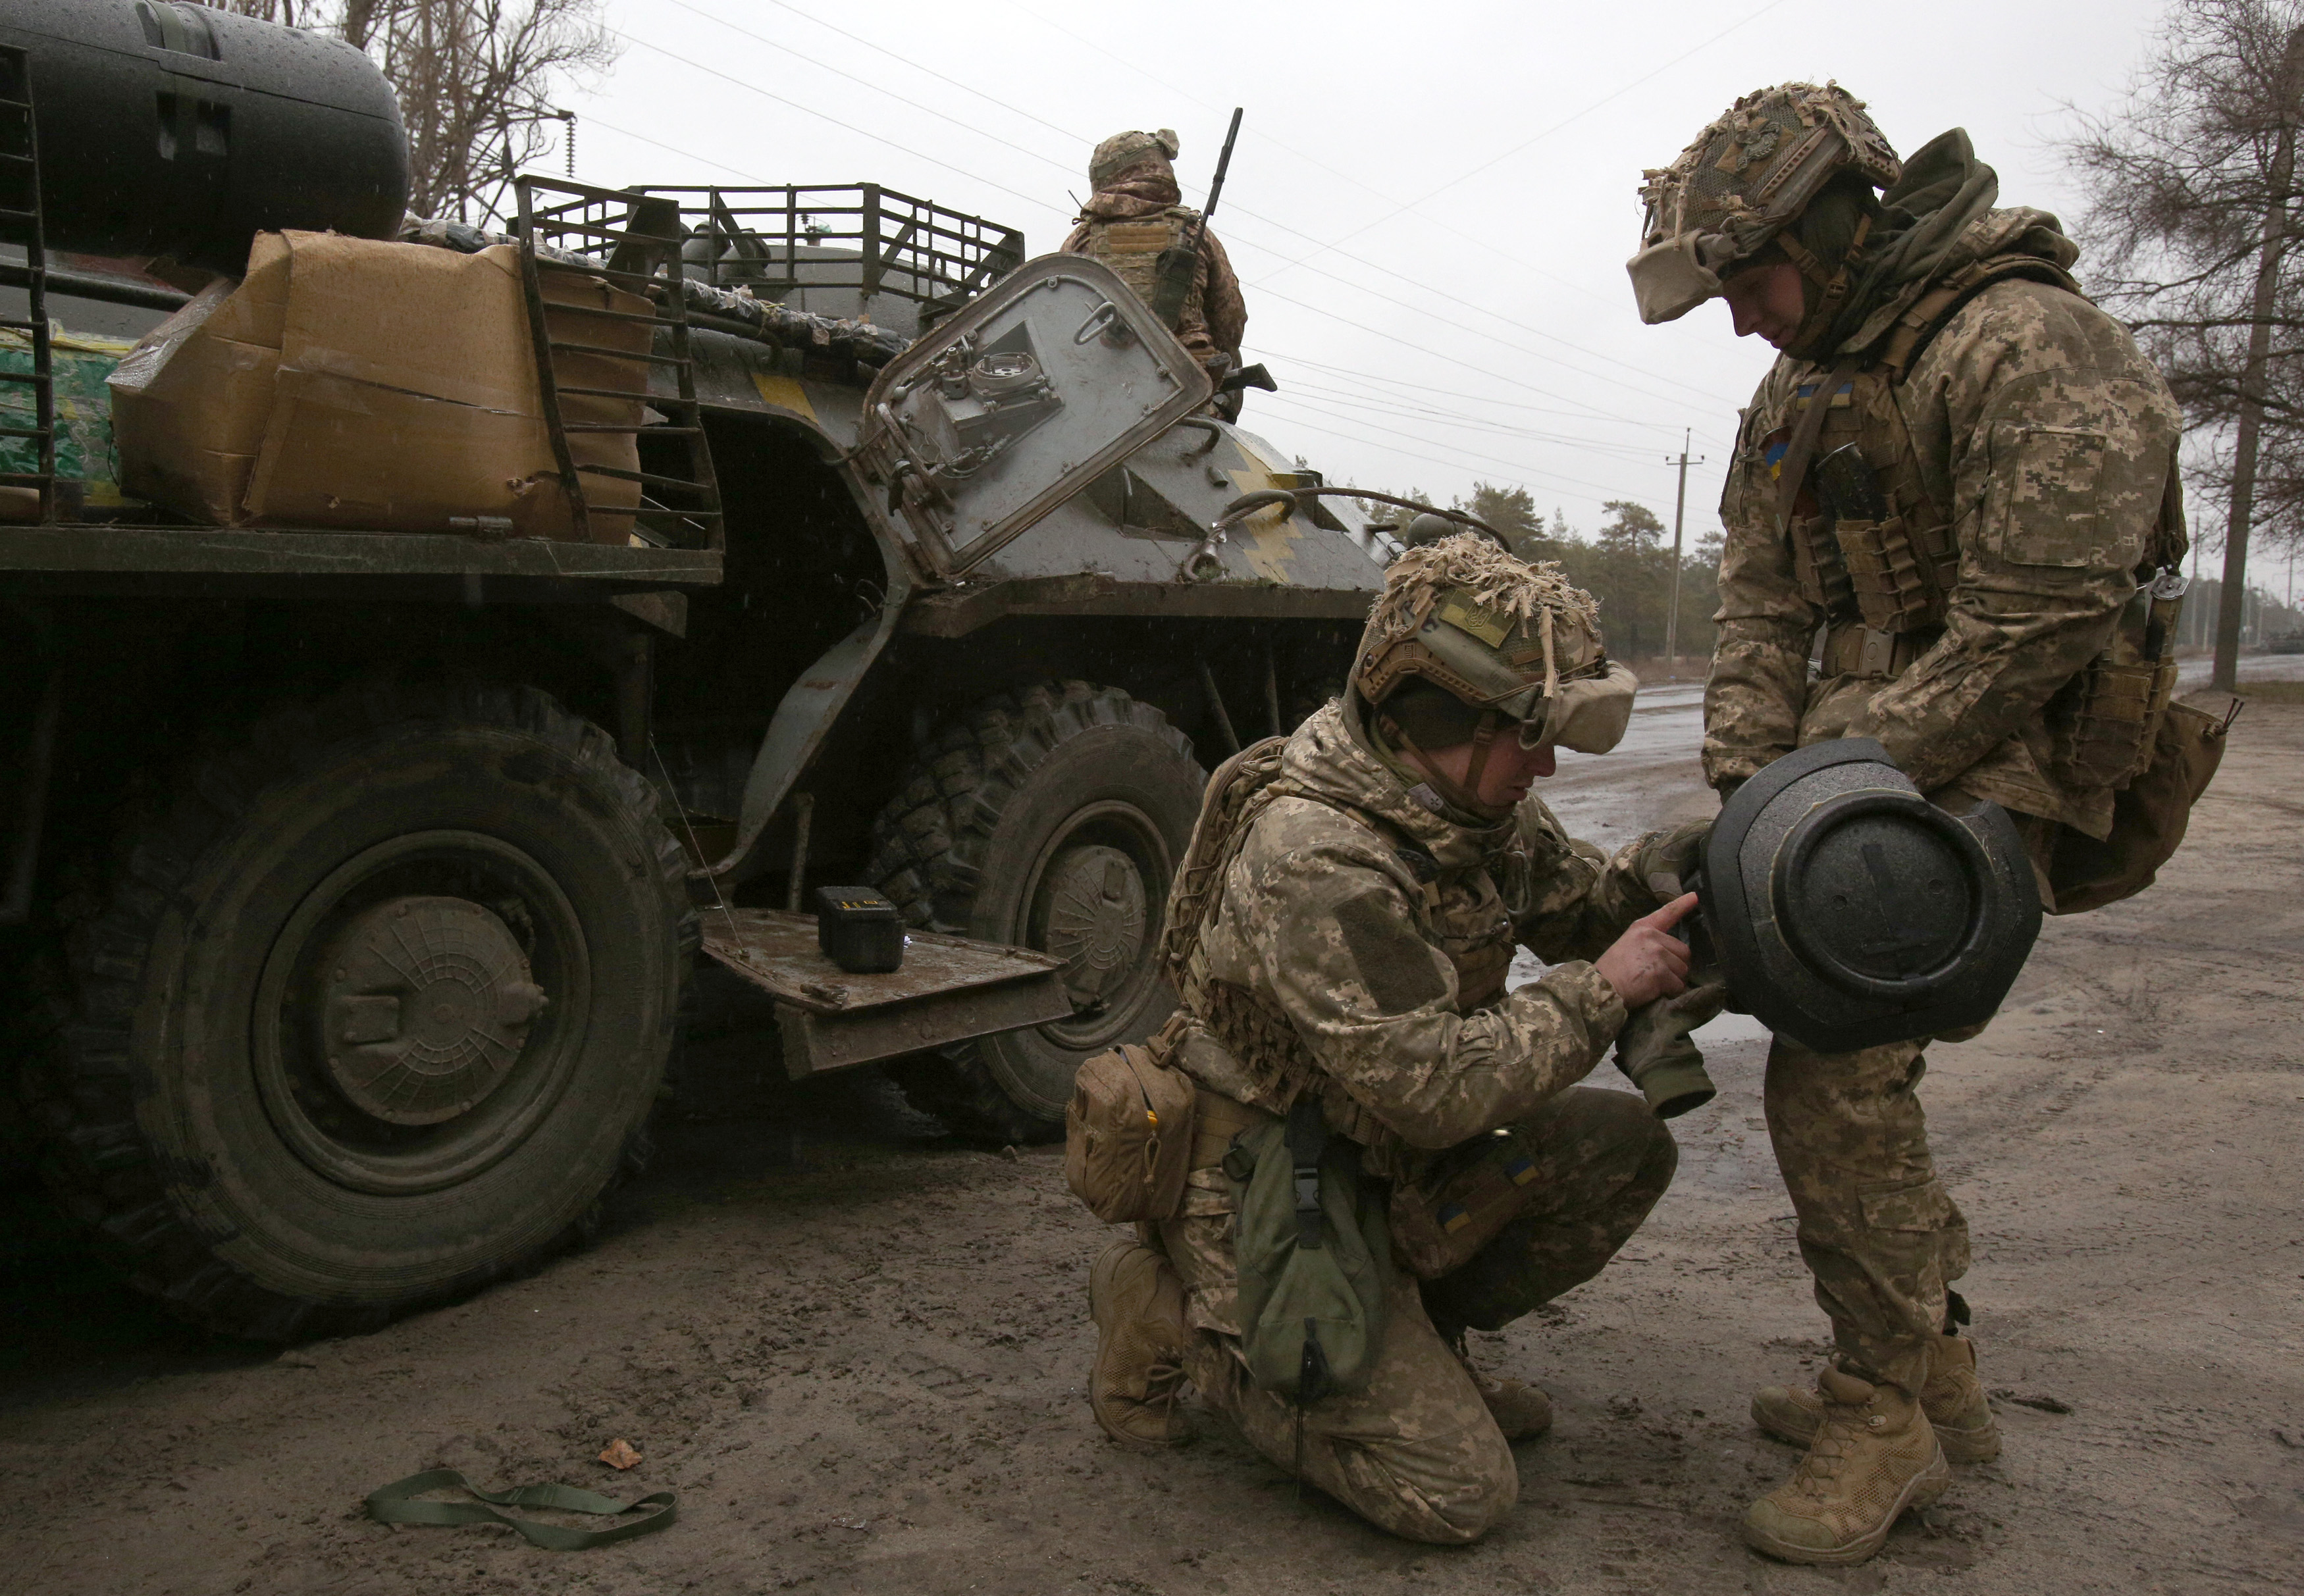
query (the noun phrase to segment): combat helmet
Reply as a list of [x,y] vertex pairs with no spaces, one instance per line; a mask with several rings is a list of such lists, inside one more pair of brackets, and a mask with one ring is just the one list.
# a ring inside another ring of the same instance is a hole
[[1641,249],[1627,263],[1642,320],[1650,325],[1676,319],[1722,291],[1722,279],[1774,242],[1827,300],[1845,291],[1848,263],[1862,242],[1863,229],[1834,273],[1785,230],[1839,173],[1854,172],[1876,189],[1893,185],[1901,175],[1901,161],[1859,102],[1834,82],[1821,87],[1795,81],[1747,94],[1697,136],[1669,168],[1647,170],[1640,193],[1645,208]]
[[1180,151],[1180,139],[1173,130],[1162,129],[1152,131],[1131,131],[1115,134],[1101,141],[1092,152],[1088,173],[1091,188],[1098,189],[1132,166],[1156,160],[1165,168]]
[[1470,739],[1476,747],[1463,787],[1425,771],[1418,774],[1453,805],[1476,815],[1492,813],[1473,798],[1494,739],[1509,730],[1527,747],[1552,744],[1595,754],[1611,750],[1624,734],[1638,680],[1630,671],[1605,655],[1595,599],[1571,585],[1556,564],[1522,562],[1479,534],[1463,533],[1410,549],[1393,564],[1360,640],[1349,684],[1364,727],[1374,732],[1380,756],[1398,747],[1415,754]]

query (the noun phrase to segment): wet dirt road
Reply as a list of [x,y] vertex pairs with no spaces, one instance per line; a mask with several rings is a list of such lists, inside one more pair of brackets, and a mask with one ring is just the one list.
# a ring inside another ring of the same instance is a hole
[[[1976,1331],[2009,1445],[1863,1568],[1834,1575],[1764,1563],[1736,1542],[1737,1515],[1791,1465],[1744,1417],[1752,1385],[1805,1374],[1823,1347],[1758,1112],[1759,1042],[1723,1034],[1710,1051],[1722,1096],[1681,1121],[1681,1178],[1615,1267],[1545,1313],[1475,1346],[1483,1363],[1544,1383],[1561,1414],[1554,1435],[1520,1448],[1520,1507],[1480,1546],[1443,1550],[1393,1541],[1289,1483],[1210,1421],[1183,1454],[1141,1457],[1105,1442],[1086,1415],[1085,1266],[1105,1233],[1068,1197],[1054,1149],[1005,1155],[952,1144],[865,1075],[784,1087],[760,1043],[765,1015],[732,998],[698,1046],[654,1172],[623,1197],[601,1241],[527,1279],[368,1336],[283,1353],[201,1340],[71,1264],[29,1206],[7,1211],[15,1264],[0,1414],[0,1592],[2238,1592],[2304,1589],[2304,1201],[2295,1171],[2304,1101],[2296,971],[2304,951],[2304,707],[2257,704],[2245,716],[2186,849],[2147,895],[2050,925],[2003,1017],[1978,1042],[1936,1050],[1926,1090],[1942,1165],[1974,1229]],[[663,1534],[588,1553],[538,1551],[498,1529],[390,1529],[362,1519],[364,1491],[434,1464],[495,1486],[554,1479],[622,1494],[678,1490],[682,1520]],[[1653,823],[1698,794],[1686,737],[1672,749],[1668,707],[1636,734],[1614,784],[1571,767],[1555,790],[1584,832]],[[646,1457],[621,1476],[592,1460],[615,1437]]]

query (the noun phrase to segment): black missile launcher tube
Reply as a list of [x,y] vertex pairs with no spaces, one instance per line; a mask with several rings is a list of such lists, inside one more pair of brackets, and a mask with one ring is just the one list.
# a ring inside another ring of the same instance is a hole
[[0,0],[0,42],[28,50],[35,91],[47,247],[97,255],[164,258],[222,273],[239,274],[256,232],[295,228],[383,239],[397,232],[411,184],[406,138],[395,97],[378,68],[365,54],[339,40],[203,6],[154,0]]

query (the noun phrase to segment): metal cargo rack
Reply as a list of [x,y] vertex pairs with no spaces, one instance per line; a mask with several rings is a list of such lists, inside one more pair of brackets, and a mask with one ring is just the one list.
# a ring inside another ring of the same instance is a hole
[[[678,210],[671,202],[557,180],[522,176],[515,183],[522,283],[537,359],[542,404],[559,472],[573,509],[577,537],[589,538],[589,519],[599,515],[656,546],[720,549],[724,542],[722,506],[696,392],[682,273]],[[649,352],[641,355],[551,335],[541,278],[548,273],[600,278],[646,300],[646,312],[586,308],[572,313],[590,320],[646,323],[656,332]],[[687,474],[574,463],[568,440],[570,433],[626,433],[680,440],[684,446]],[[659,368],[638,391],[566,386],[556,376],[556,354],[607,356]],[[572,423],[563,420],[563,393],[636,401],[641,415],[636,423]],[[585,490],[587,475],[628,480],[640,485],[641,507],[636,511],[593,503]],[[645,419],[650,407],[669,416],[668,424],[652,425]]]
[[0,426],[0,435],[29,439],[33,444],[36,469],[30,472],[0,472],[0,486],[30,488],[38,494],[38,518],[44,521],[55,516],[56,495],[54,373],[47,303],[47,267],[42,222],[37,129],[34,122],[29,53],[19,46],[0,47],[0,241],[19,246],[25,255],[20,280],[29,300],[25,319],[0,318],[0,326],[27,334],[30,348],[30,370],[24,373],[0,372],[0,382],[30,386],[34,398],[33,426]]
[[922,326],[942,318],[1025,260],[1025,238],[1021,231],[876,184],[752,186],[649,186],[638,191],[668,199],[678,205],[688,274],[718,288],[746,288],[758,298],[780,300],[817,291],[850,291],[858,296],[860,314],[869,315],[873,299],[885,295],[917,307]]

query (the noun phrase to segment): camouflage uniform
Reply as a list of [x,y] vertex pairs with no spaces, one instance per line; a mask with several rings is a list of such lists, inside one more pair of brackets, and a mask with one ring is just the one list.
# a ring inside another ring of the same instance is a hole
[[[1983,210],[1932,274],[1887,300],[1831,357],[1779,359],[1745,410],[1724,494],[1719,638],[1706,701],[1705,773],[1724,793],[1792,747],[1842,736],[1871,736],[1922,790],[1993,799],[2017,815],[2042,882],[2059,825],[2102,840],[2112,824],[2111,774],[2071,756],[2071,727],[2086,716],[2086,676],[2155,556],[2182,550],[2173,469],[2181,418],[2164,384],[2121,325],[2080,297],[2063,274],[2078,252],[2043,212]],[[1926,1347],[1946,1321],[1947,1288],[1968,1266],[1966,1224],[1933,1170],[1915,1088],[1925,1068],[1919,1043],[1821,1058],[1779,1037],[1769,1054],[1766,1109],[1776,1154],[1800,1219],[1800,1241],[1848,1369],[1917,1393],[1926,1377]],[[1812,460],[1854,442],[1889,499],[1886,520],[1834,523],[1804,484],[1781,522],[1779,474],[1804,411],[1827,404]]]
[[[1367,1169],[1395,1181],[1415,1181],[1446,1151],[1509,1124],[1537,1167],[1526,1207],[1471,1262],[1436,1281],[1397,1285],[1375,1375],[1364,1392],[1326,1398],[1300,1412],[1303,1475],[1384,1528],[1419,1541],[1467,1541],[1488,1529],[1516,1500],[1517,1477],[1505,1440],[1450,1342],[1466,1325],[1492,1329],[1596,1275],[1668,1186],[1677,1156],[1671,1136],[1632,1094],[1578,1087],[1626,1018],[1615,990],[1587,962],[1656,904],[1629,850],[1613,862],[1571,839],[1533,796],[1498,825],[1464,824],[1370,752],[1353,700],[1333,702],[1300,728],[1221,884],[1183,984],[1187,1017],[1173,1060],[1209,1092],[1276,1114],[1307,1091],[1320,1100],[1332,1128],[1364,1146]],[[1221,1170],[1195,1170],[1181,1217],[1159,1223],[1156,1238],[1182,1277],[1194,1338],[1185,1360],[1195,1386],[1275,1464],[1295,1466],[1300,1410],[1249,1385],[1239,1354],[1232,1193]],[[1504,991],[1515,940],[1557,964],[1538,982]]]
[[[1169,160],[1173,135],[1119,134],[1099,146],[1091,168],[1094,190],[1060,252],[1089,256],[1112,267],[1148,305],[1153,298],[1157,258],[1165,249],[1182,243],[1198,213],[1183,206]],[[1180,342],[1196,359],[1219,376],[1238,362],[1247,317],[1240,284],[1224,248],[1213,233],[1202,229],[1192,287],[1175,330]]]

